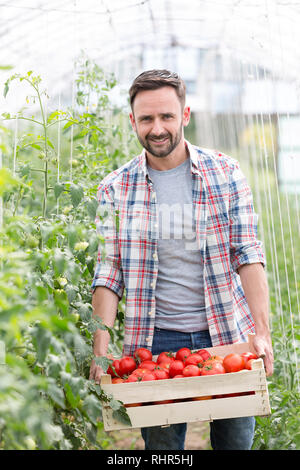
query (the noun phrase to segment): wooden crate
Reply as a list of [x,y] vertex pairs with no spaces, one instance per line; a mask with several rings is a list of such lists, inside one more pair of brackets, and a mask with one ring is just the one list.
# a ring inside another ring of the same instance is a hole
[[[103,375],[101,381],[101,386],[104,391],[125,404],[142,403],[142,406],[126,408],[131,421],[131,426],[121,423],[114,418],[112,409],[103,403],[103,415],[104,427],[105,431],[124,429],[138,428],[159,425],[163,426],[183,422],[210,421],[221,419],[248,416],[266,416],[270,414],[270,409],[266,376],[262,359],[257,359],[252,364],[252,370],[244,370],[234,373],[215,375],[130,383],[112,384],[110,375]],[[241,353],[253,350],[251,336],[248,343],[236,343],[232,345],[206,348],[212,355],[224,356],[232,352]],[[217,398],[193,401],[192,397],[212,396],[255,391],[254,394],[233,397]],[[165,404],[155,404],[156,401],[171,400],[176,402]]]

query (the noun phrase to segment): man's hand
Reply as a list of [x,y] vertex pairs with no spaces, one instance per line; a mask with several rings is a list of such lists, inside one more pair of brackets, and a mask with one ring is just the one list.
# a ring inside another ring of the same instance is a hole
[[91,363],[90,370],[89,380],[95,380],[96,384],[100,384],[100,382],[101,376],[105,374],[105,373],[101,367],[96,364],[94,358]]
[[[106,372],[104,372],[101,366],[97,365],[94,359],[93,359],[91,363],[90,369],[90,373],[89,380],[96,380],[94,381],[98,384],[100,384],[100,382],[101,376],[106,374]],[[109,359],[113,360],[114,358],[112,354],[106,354],[105,357]],[[100,357],[102,356],[98,356],[96,357]]]
[[269,325],[269,296],[267,278],[263,267],[261,263],[253,263],[255,264],[244,265],[239,268],[238,272],[240,276],[246,299],[254,320],[255,326],[255,334],[253,341],[253,346],[257,355],[263,358],[267,377],[273,374],[273,354],[270,330]]
[[253,346],[255,354],[263,359],[267,377],[273,374],[273,366],[274,360],[273,355],[273,351],[270,337],[266,337],[258,335],[253,336]]

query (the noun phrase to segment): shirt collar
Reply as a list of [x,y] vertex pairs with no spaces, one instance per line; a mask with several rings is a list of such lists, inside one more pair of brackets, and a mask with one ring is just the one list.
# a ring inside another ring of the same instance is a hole
[[[185,140],[185,145],[187,148],[189,153],[191,164],[191,172],[196,172],[197,174],[199,170],[198,165],[198,153],[192,144]],[[146,157],[146,151],[144,148],[143,150],[139,157],[139,167],[140,169],[143,173],[145,177],[151,180],[150,176],[149,176]]]

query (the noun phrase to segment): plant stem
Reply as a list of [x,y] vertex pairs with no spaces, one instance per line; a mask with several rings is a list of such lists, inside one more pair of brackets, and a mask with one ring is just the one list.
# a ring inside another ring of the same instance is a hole
[[41,113],[42,117],[42,123],[44,131],[44,148],[45,152],[44,167],[44,192],[43,203],[42,214],[44,219],[46,218],[47,206],[48,181],[48,155],[47,134],[47,124],[45,119],[45,115],[42,102],[41,97],[38,86],[33,85],[36,90],[40,106]]

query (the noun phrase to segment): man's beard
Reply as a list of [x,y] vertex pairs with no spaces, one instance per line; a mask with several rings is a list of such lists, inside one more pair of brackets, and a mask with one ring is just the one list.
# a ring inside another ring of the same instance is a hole
[[[182,123],[177,132],[174,136],[168,132],[159,136],[155,136],[149,135],[144,139],[141,138],[137,132],[137,137],[140,143],[145,149],[147,151],[156,157],[167,157],[178,145],[181,139],[182,135]],[[160,140],[166,138],[169,140],[162,147],[161,149],[153,144],[153,140]]]

